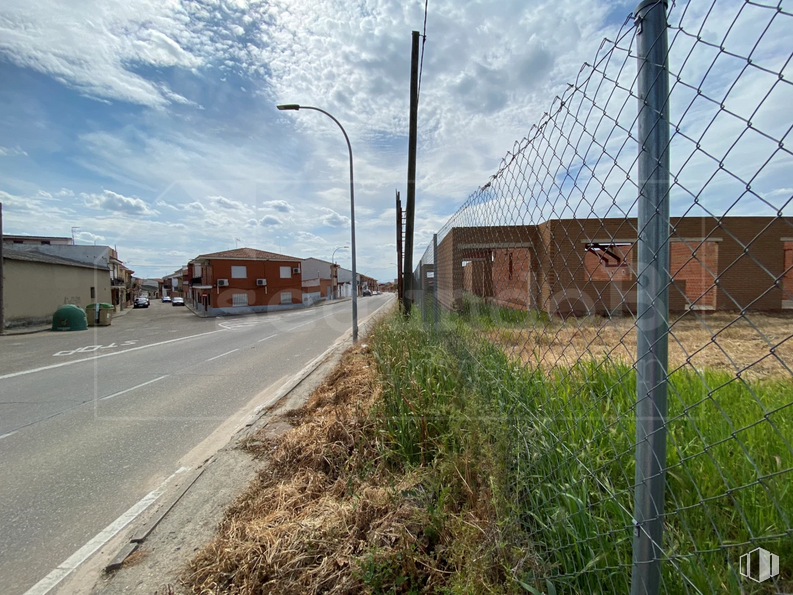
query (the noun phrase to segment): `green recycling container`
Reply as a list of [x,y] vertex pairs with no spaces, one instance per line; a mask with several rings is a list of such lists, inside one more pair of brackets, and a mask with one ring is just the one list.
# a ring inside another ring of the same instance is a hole
[[66,304],[57,308],[53,316],[52,331],[68,331],[87,330],[87,319],[86,314],[79,306],[72,304]]
[[116,310],[111,303],[93,303],[86,306],[87,320],[88,326],[107,326],[111,324],[112,313]]

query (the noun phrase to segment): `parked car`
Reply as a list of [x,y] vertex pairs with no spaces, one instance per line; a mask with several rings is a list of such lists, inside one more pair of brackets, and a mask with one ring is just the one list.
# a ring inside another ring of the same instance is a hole
[[133,305],[134,308],[148,308],[149,306],[149,302],[148,298],[144,297],[137,297]]
[[162,299],[162,303],[170,303],[172,300],[173,299],[169,296],[163,296]]
[[367,289],[364,289],[362,292],[362,296],[371,296],[372,294],[371,290]]
[[173,298],[172,299],[172,306],[185,306],[185,303],[183,298],[179,297],[175,297]]

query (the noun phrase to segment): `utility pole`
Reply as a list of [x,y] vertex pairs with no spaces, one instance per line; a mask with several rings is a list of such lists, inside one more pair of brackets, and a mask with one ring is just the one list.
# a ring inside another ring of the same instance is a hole
[[0,335],[4,334],[4,303],[3,299],[4,293],[4,289],[3,250],[3,236],[2,213],[2,203],[0,203]]
[[413,299],[413,293],[414,281],[412,275],[413,269],[412,260],[414,245],[415,188],[416,166],[417,133],[418,87],[419,49],[420,31],[412,31],[412,38],[410,96],[409,141],[406,217],[405,246],[404,264],[403,301],[405,314],[409,315]]
[[403,285],[402,252],[403,248],[402,243],[403,224],[402,219],[403,219],[400,195],[398,189],[396,192],[396,235],[397,257],[397,298],[401,308],[401,302],[403,299]]

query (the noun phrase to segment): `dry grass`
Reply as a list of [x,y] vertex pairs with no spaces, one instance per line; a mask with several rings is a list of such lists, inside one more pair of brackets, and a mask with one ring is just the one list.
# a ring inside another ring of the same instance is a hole
[[[793,366],[793,316],[752,313],[742,317],[727,313],[718,313],[696,316],[690,313],[672,320],[669,344],[670,371],[681,366],[726,371],[732,374],[741,371],[741,376],[754,379],[773,378],[791,379]],[[518,357],[528,365],[539,365],[544,368],[564,367],[568,368],[580,359],[608,357],[632,365],[635,359],[636,347],[636,330],[634,319],[629,317],[608,319],[600,317],[557,319],[533,327],[496,329],[488,332],[490,339],[503,347],[510,355]]]
[[[227,512],[215,539],[194,557],[183,577],[185,584],[196,594],[222,593],[245,594],[273,593],[296,594],[377,592],[380,579],[407,586],[420,584],[423,592],[432,592],[434,586],[445,582],[447,575],[439,546],[426,536],[425,528],[431,523],[425,506],[421,506],[423,470],[392,473],[383,461],[373,418],[368,413],[380,395],[372,356],[359,349],[346,354],[340,367],[317,389],[306,405],[288,417],[295,427],[275,440],[256,435],[245,448],[268,460],[267,467]],[[394,593],[410,591],[397,588]]]

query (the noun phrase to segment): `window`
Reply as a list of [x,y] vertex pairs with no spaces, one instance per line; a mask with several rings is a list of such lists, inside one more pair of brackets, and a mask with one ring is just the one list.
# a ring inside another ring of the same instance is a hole
[[291,278],[292,274],[292,272],[291,267],[287,266],[281,266],[280,269],[280,278]]
[[231,266],[231,278],[236,278],[243,279],[247,278],[247,266]]
[[281,304],[291,304],[292,302],[292,292],[282,292],[281,295]]
[[91,287],[90,290],[90,297],[91,299],[95,299],[95,287]]
[[193,276],[197,278],[201,277],[202,275],[202,268],[200,264],[195,264],[193,267]]
[[242,293],[240,294],[232,294],[232,307],[244,306],[248,306],[248,293]]

